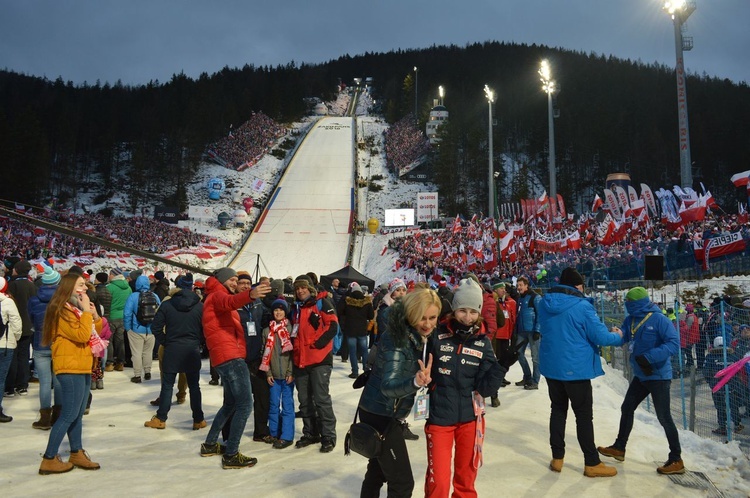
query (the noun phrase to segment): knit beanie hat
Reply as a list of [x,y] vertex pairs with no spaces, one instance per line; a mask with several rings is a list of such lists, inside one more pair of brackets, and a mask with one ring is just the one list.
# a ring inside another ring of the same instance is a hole
[[584,280],[580,273],[578,273],[575,269],[571,267],[567,267],[562,271],[559,282],[560,284],[572,287],[576,287],[578,285],[584,285]]
[[642,287],[634,287],[626,294],[625,298],[629,301],[634,301],[639,300],[644,298],[648,298],[648,293],[646,289]]
[[103,272],[100,272],[95,275],[95,280],[99,283],[107,283],[108,281],[108,274]]
[[279,308],[283,309],[286,315],[290,314],[289,313],[289,306],[286,300],[282,298],[278,298],[280,299],[275,299],[271,305],[271,309],[272,311]]
[[402,280],[398,278],[394,278],[390,283],[388,287],[388,292],[391,293],[400,288],[406,289],[406,285],[403,280]]
[[136,269],[131,271],[128,276],[132,281],[136,281],[138,277],[142,276],[144,271],[140,269]]
[[241,280],[248,280],[252,282],[252,278],[249,272],[243,270],[238,272],[237,273],[238,281]]
[[491,287],[493,291],[498,289],[502,287],[503,289],[505,288],[505,284],[502,280],[498,279],[494,279],[492,280],[491,281]]
[[175,283],[178,288],[182,289],[186,289],[190,290],[193,286],[193,276],[190,272],[185,275],[179,277]]
[[154,273],[154,278],[157,280],[161,280],[165,278],[165,275],[163,271],[159,270]]
[[109,273],[113,276],[121,276],[123,275],[123,271],[120,269],[116,267],[114,268],[112,268]]
[[270,283],[271,291],[271,296],[274,297],[282,296],[284,293],[284,284],[283,280],[279,279],[275,279]]
[[483,300],[482,289],[472,278],[467,278],[460,281],[459,285],[455,291],[451,307],[454,311],[460,309],[470,309],[482,312],[481,311]]
[[234,269],[228,267],[224,267],[215,271],[213,275],[222,285],[228,280],[238,275]]
[[41,278],[42,285],[54,285],[58,284],[61,278],[59,272],[55,271],[52,267],[46,266],[43,274]]
[[349,286],[352,292],[358,291],[361,292],[362,290],[360,285],[356,282],[352,282]]
[[721,336],[716,336],[713,342],[713,346],[715,349],[719,349],[723,347],[723,337]]
[[469,278],[479,285],[481,285],[479,280],[477,276],[474,273],[470,272],[465,275],[465,278]]

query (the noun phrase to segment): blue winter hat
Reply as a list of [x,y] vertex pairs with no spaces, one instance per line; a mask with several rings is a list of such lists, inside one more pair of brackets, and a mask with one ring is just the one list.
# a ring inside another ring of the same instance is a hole
[[43,274],[41,278],[42,285],[55,285],[59,283],[62,276],[53,268],[49,266],[46,266]]
[[186,275],[179,277],[175,283],[178,288],[183,289],[187,289],[189,290],[193,288],[194,281],[193,280],[193,276],[191,273],[187,273]]
[[279,308],[283,309],[286,315],[290,314],[289,313],[289,306],[286,300],[282,298],[281,298],[274,300],[271,305],[271,309],[272,311]]

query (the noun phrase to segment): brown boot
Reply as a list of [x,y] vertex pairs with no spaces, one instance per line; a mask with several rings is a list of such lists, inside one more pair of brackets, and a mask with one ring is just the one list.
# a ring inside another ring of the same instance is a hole
[[39,474],[42,475],[58,474],[67,472],[71,471],[74,467],[73,463],[67,462],[63,462],[59,455],[54,456],[56,457],[50,458],[43,457],[43,459],[39,469]]
[[157,429],[165,429],[166,425],[165,421],[160,420],[155,414],[150,420],[144,423],[144,427],[154,428]]
[[201,421],[193,423],[193,430],[198,430],[206,427],[207,425],[206,421],[205,420],[201,420]]
[[52,413],[52,408],[41,408],[40,411],[40,419],[32,423],[32,427],[35,429],[46,430],[50,430],[52,425],[51,421]]
[[618,461],[625,461],[625,450],[620,450],[612,446],[606,447],[601,447],[601,446],[597,448],[599,453],[605,456],[611,457]]
[[611,477],[617,475],[617,470],[613,467],[606,466],[605,464],[600,462],[597,466],[584,466],[584,475],[588,477]]
[[61,413],[62,409],[62,405],[54,405],[53,404],[51,417],[50,421],[51,425],[54,425]]
[[683,461],[681,459],[676,461],[669,460],[662,466],[657,467],[657,472],[664,475],[677,474],[681,474],[685,473],[685,469]]
[[82,449],[76,452],[71,451],[69,461],[72,464],[76,467],[86,470],[96,470],[100,469],[100,465],[98,463],[92,462],[85,451]]
[[564,460],[562,458],[558,459],[553,458],[550,462],[549,466],[550,470],[551,470],[555,472],[561,472],[563,465]]

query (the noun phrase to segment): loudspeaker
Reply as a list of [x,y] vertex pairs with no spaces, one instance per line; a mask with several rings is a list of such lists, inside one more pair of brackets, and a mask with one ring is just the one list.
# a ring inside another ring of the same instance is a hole
[[645,280],[663,280],[664,276],[663,267],[663,256],[659,255],[658,256],[652,255],[645,255]]

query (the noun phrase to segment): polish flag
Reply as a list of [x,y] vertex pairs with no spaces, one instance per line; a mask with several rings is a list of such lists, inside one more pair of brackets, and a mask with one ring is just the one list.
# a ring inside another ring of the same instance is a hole
[[591,211],[594,213],[598,211],[600,207],[604,204],[602,199],[600,198],[598,194],[596,194],[594,200]]

